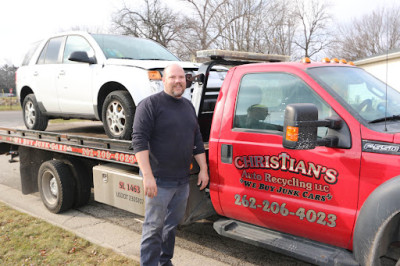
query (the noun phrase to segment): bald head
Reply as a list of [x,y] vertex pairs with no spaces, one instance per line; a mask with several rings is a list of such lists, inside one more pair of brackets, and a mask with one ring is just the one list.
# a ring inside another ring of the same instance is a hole
[[164,91],[168,94],[176,98],[181,98],[186,88],[186,82],[185,73],[183,69],[180,65],[176,64],[171,64],[164,69],[163,76],[162,80],[164,85]]

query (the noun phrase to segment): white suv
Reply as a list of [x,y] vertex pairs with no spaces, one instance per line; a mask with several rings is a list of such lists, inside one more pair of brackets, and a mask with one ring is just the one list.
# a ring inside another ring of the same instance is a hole
[[[163,89],[161,80],[163,68],[175,61],[183,67],[187,73],[195,73],[198,69],[198,65],[188,62],[182,62],[166,49],[157,43],[150,40],[118,35],[92,34],[84,32],[70,32],[53,36],[43,41],[34,44],[25,57],[23,62],[16,75],[17,91],[23,110],[24,121],[27,128],[35,130],[45,130],[49,119],[56,118],[77,118],[103,121],[105,132],[110,138],[119,139],[130,139],[136,105],[144,98]],[[226,74],[225,70],[213,75],[213,81],[209,82],[208,87],[213,86],[219,89]],[[185,96],[190,98],[190,89],[186,89]]]

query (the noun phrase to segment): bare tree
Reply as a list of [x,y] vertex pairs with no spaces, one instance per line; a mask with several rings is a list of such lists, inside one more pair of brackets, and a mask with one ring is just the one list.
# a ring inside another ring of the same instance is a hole
[[143,5],[130,8],[125,4],[121,10],[115,14],[113,19],[114,27],[123,34],[153,39],[171,50],[182,59],[192,59],[196,51],[215,48],[255,52],[287,54],[291,55],[293,35],[296,28],[293,14],[293,10],[289,4],[290,0],[239,0],[235,1],[221,0],[180,0],[182,4],[186,4],[186,10],[193,11],[189,15],[181,11],[173,12],[163,4],[162,0],[141,0]]
[[266,42],[264,52],[266,53],[277,54],[292,55],[292,49],[294,37],[295,32],[297,27],[297,23],[296,19],[294,15],[294,5],[292,5],[290,0],[276,0],[274,1],[270,1],[267,8],[263,8],[262,17],[263,25],[262,36],[258,37],[260,38],[264,37]]
[[236,50],[253,52],[285,54],[290,55],[294,33],[296,28],[295,21],[293,14],[293,9],[288,0],[237,0],[225,4],[217,11],[219,19],[219,24],[221,36],[217,38],[214,45],[222,49]]
[[255,36],[259,30],[261,24],[256,22],[260,19],[261,10],[263,4],[263,0],[258,1],[256,0],[239,0],[224,4],[217,12],[221,22],[217,25],[222,35],[216,41],[217,45],[222,49],[245,51],[254,51],[256,46],[255,41]]
[[376,9],[369,14],[365,15],[358,19],[355,19],[349,23],[340,25],[339,30],[338,39],[336,43],[334,51],[331,51],[331,54],[350,60],[356,60],[385,52],[385,51],[400,47],[400,6],[382,8]]
[[332,20],[332,15],[328,12],[329,6],[327,2],[319,0],[296,0],[295,5],[296,10],[294,14],[299,22],[298,34],[296,36],[294,40],[294,44],[298,51],[295,55],[295,57],[311,57],[315,56],[322,51],[329,48],[332,43],[330,38],[329,27]]
[[121,10],[115,14],[113,20],[115,28],[119,30],[124,34],[153,39],[173,51],[182,59],[190,59],[194,57],[196,51],[215,48],[254,52],[271,53],[291,55],[296,51],[295,56],[313,56],[329,46],[327,30],[331,17],[327,11],[328,6],[319,0],[296,0],[295,4],[289,0],[239,0],[235,1],[223,0],[179,0],[192,12],[188,15],[181,10],[174,12],[163,4],[162,0],[141,0],[143,5],[130,8],[125,4]]
[[213,48],[222,48],[217,46],[220,45],[219,41],[224,31],[227,30],[231,23],[242,16],[241,14],[224,13],[232,7],[228,0],[180,0],[189,4],[193,11],[192,16],[186,18],[187,30],[186,39],[181,43],[186,46],[189,51],[194,54],[195,50],[203,50]]
[[179,18],[179,15],[166,6],[162,4],[160,0],[142,0],[142,6],[137,6],[133,9],[124,4],[123,8],[113,16],[113,22],[115,29],[120,30],[122,34],[151,39],[167,47],[174,41],[178,41],[177,37],[182,26],[182,22]]

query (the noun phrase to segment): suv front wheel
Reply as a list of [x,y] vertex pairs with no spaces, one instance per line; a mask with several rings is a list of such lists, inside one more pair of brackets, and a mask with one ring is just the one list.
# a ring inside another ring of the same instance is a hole
[[128,91],[112,91],[106,98],[103,105],[102,112],[102,119],[105,132],[110,138],[114,139],[127,140],[131,139],[133,120],[136,108],[131,96]]
[[25,125],[28,129],[43,131],[47,128],[48,122],[48,117],[41,112],[40,110],[34,94],[29,94],[24,98],[22,109],[23,107],[23,117]]

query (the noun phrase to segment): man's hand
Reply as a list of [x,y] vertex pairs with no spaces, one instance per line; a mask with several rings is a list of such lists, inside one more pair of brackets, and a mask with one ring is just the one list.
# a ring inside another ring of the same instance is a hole
[[153,175],[152,174],[148,174],[150,175],[143,176],[143,180],[144,192],[145,196],[152,198],[156,196],[157,196],[157,187],[155,179]]
[[142,172],[143,178],[144,194],[149,197],[152,198],[156,196],[157,196],[157,187],[153,173],[150,165],[149,158],[149,152],[148,150],[144,150],[135,154],[136,157],[140,168]]
[[200,172],[198,175],[198,180],[197,185],[200,186],[200,190],[203,190],[207,185],[209,181],[208,170],[205,153],[201,153],[194,156],[194,157],[198,164],[200,168]]
[[200,190],[203,190],[207,185],[209,181],[209,178],[207,170],[201,170],[199,174],[198,175],[198,180],[197,185],[200,186]]

